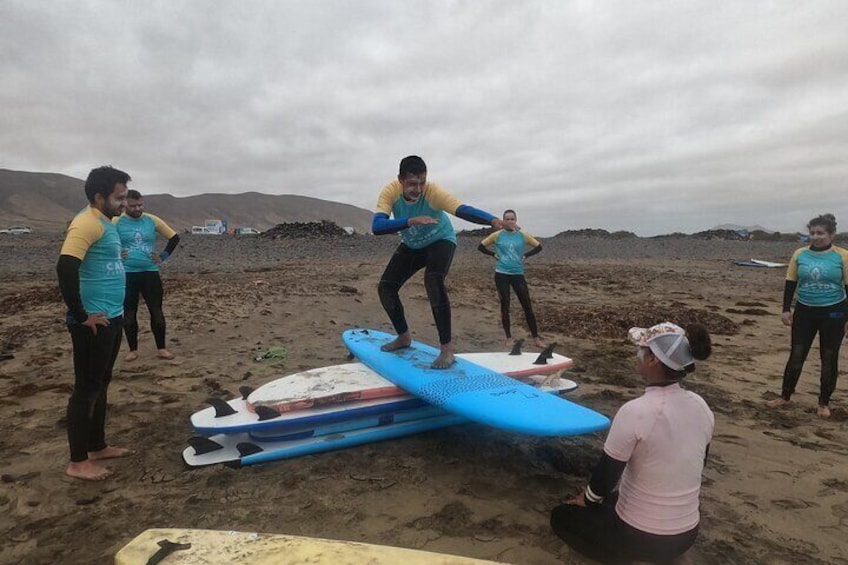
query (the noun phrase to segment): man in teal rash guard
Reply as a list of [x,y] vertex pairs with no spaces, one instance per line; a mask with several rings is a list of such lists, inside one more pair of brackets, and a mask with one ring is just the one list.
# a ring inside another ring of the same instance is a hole
[[91,170],[85,184],[85,193],[90,203],[72,221],[67,229],[57,266],[60,291],[67,307],[67,326],[72,340],[75,381],[67,410],[67,427],[71,461],[66,470],[68,476],[85,480],[104,480],[112,473],[100,464],[100,460],[128,455],[130,450],[109,445],[105,442],[105,428],[108,388],[121,341],[125,280],[119,235],[111,219],[121,214],[126,204],[128,173],[106,166]]
[[[129,349],[125,361],[132,361],[138,358],[138,328],[137,315],[139,295],[143,297],[150,315],[150,325],[157,348],[157,357],[164,359],[173,359],[174,355],[166,348],[166,325],[162,305],[164,292],[158,266],[169,257],[180,241],[179,235],[157,216],[144,212],[144,200],[137,190],[128,190],[126,212],[115,221],[125,255],[124,266],[126,273],[126,294],[124,302],[124,327]],[[158,234],[169,240],[165,248],[161,253],[154,250]]]
[[401,160],[397,178],[384,187],[379,196],[371,230],[376,236],[400,232],[402,241],[394,253],[381,278],[378,288],[379,297],[398,335],[396,339],[381,348],[385,351],[392,351],[410,346],[412,340],[398,291],[412,275],[424,267],[425,287],[438,331],[441,351],[431,367],[438,369],[449,368],[454,362],[454,349],[452,344],[450,304],[445,285],[445,278],[450,268],[456,247],[456,235],[447,213],[471,222],[501,229],[502,221],[494,215],[464,204],[436,184],[428,181],[426,163],[419,156],[408,156]]

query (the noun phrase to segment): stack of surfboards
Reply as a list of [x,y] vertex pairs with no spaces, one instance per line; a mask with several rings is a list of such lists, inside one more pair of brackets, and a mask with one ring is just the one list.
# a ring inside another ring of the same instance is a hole
[[240,397],[231,400],[209,399],[210,406],[193,414],[190,421],[197,434],[182,453],[185,464],[191,467],[219,464],[238,466],[257,464],[384,440],[475,421],[504,429],[536,435],[576,435],[605,429],[609,424],[607,417],[559,397],[577,387],[576,383],[558,376],[572,365],[571,359],[553,352],[553,346],[540,353],[522,352],[518,346],[512,352],[461,354],[453,366],[443,371],[429,368],[439,350],[416,341],[409,347],[388,354],[379,348],[395,337],[385,333],[365,329],[345,331],[342,341],[360,362],[313,369],[277,379],[256,389],[242,387]]

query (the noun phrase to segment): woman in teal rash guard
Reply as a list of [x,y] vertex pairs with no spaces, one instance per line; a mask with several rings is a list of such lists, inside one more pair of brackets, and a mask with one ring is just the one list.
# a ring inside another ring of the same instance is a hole
[[[836,231],[836,220],[832,214],[825,214],[812,219],[808,224],[810,246],[798,249],[793,255],[787,271],[784,294],[782,322],[791,328],[791,353],[784,372],[781,396],[767,402],[767,406],[773,408],[788,404],[796,386],[815,336],[819,333],[821,367],[820,386],[817,413],[821,418],[830,418],[829,402],[837,382],[839,350],[848,328],[848,251],[832,245]],[[792,301],[797,289],[797,299],[793,314]]]
[[[524,274],[524,259],[542,251],[542,244],[531,235],[517,228],[517,217],[514,210],[506,210],[503,214],[504,229],[493,233],[484,239],[478,247],[479,252],[496,257],[498,261],[495,270],[495,282],[500,304],[502,326],[506,336],[505,347],[511,347],[512,341],[510,315],[510,287],[514,290],[523,309],[527,323],[536,346],[544,348],[544,343],[539,335],[537,323],[531,304],[529,290]],[[491,245],[495,247],[495,252],[490,250]]]

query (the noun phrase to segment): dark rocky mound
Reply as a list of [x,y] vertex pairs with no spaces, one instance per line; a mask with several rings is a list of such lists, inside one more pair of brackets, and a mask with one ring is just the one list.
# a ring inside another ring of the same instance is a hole
[[638,237],[634,233],[627,231],[622,231],[610,232],[603,229],[599,229],[585,228],[587,229],[575,230],[569,230],[558,233],[555,237],[559,238],[572,237],[577,237],[594,238],[620,240],[621,239],[634,239]]
[[273,239],[292,238],[328,239],[340,237],[349,237],[348,232],[333,222],[325,220],[318,222],[293,222],[277,224],[276,226],[260,234],[260,237]]
[[468,230],[461,230],[456,234],[461,237],[471,237],[484,238],[494,232],[494,228],[490,227],[485,227],[487,228],[483,228]]
[[733,230],[705,230],[707,231],[698,232],[689,236],[694,239],[705,240],[745,240],[749,239],[747,235]]

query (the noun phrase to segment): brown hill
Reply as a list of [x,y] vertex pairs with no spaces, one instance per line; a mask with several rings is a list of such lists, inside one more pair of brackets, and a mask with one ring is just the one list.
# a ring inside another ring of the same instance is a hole
[[[327,220],[344,227],[353,227],[357,233],[369,233],[372,212],[350,205],[298,195],[272,195],[249,192],[241,194],[204,194],[180,198],[165,194],[145,194],[145,206],[148,211],[161,217],[177,231],[189,229],[194,225],[203,225],[206,219],[226,219],[230,227],[247,226],[265,230],[284,222],[306,222]],[[61,174],[17,171],[0,169],[0,227],[26,225],[40,231],[61,231],[74,214],[87,205],[84,193],[84,181]]]

